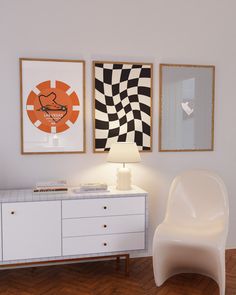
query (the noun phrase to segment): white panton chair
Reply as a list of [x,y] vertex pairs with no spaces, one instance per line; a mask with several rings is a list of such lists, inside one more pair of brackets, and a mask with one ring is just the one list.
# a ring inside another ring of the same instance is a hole
[[228,224],[229,214],[227,190],[221,178],[216,174],[209,171],[201,170],[192,170],[183,173],[176,177],[173,181],[170,188],[165,219],[157,228],[154,235],[153,246],[153,264],[155,281],[157,286],[161,285],[170,277],[176,274],[183,273],[199,273],[213,278],[219,284],[220,295],[225,295],[225,246],[228,230]]

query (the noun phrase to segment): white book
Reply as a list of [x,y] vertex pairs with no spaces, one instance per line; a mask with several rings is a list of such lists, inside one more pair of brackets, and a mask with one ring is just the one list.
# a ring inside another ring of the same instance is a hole
[[85,184],[81,184],[80,187],[81,190],[107,190],[107,184],[103,183],[83,183]]
[[56,180],[52,181],[48,181],[38,182],[36,184],[36,188],[61,188],[65,187],[65,189],[68,185],[67,186],[67,181],[65,180]]
[[100,192],[109,192],[109,190],[107,189],[87,189],[75,188],[77,189],[73,189],[72,192],[77,194],[78,192],[78,194],[81,193],[85,193]]

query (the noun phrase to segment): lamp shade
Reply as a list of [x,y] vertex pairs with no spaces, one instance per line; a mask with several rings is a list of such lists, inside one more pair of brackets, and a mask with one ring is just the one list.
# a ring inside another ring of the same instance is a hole
[[140,162],[141,160],[137,145],[135,144],[137,143],[125,142],[116,142],[118,143],[113,143],[111,146],[107,159],[108,162],[119,163],[131,163]]

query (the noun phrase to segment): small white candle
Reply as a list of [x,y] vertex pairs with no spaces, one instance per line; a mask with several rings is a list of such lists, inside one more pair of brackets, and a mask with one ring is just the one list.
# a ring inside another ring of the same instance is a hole
[[54,146],[58,146],[59,142],[59,139],[56,133],[53,137],[52,141],[53,145]]

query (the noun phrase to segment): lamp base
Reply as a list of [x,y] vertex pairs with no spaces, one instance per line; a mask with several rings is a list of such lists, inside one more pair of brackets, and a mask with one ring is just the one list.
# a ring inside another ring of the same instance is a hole
[[116,189],[119,190],[131,190],[131,172],[129,168],[123,167],[117,169],[117,180]]

